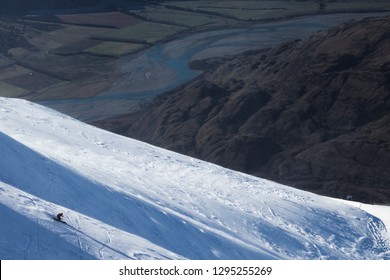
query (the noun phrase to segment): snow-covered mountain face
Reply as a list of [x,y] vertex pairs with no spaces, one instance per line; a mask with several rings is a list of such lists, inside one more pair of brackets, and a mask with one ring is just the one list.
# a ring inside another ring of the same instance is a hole
[[[51,110],[23,100],[0,98],[0,259],[390,259],[390,242],[384,225],[380,219],[344,202],[320,196],[233,171],[98,129]],[[65,224],[54,221],[52,216],[63,211]]]

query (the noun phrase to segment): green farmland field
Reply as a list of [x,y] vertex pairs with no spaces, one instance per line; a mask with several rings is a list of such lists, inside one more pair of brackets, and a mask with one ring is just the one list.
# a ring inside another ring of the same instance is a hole
[[149,7],[145,7],[145,9],[137,13],[147,20],[155,22],[159,22],[164,23],[186,27],[194,27],[208,25],[222,24],[225,20],[219,16],[185,11],[167,8],[162,6],[153,6]]
[[143,43],[152,44],[169,37],[173,35],[186,29],[187,28],[177,26],[152,22],[141,22],[141,23],[125,28],[105,33],[100,35],[94,36],[94,39],[104,40],[111,41],[126,42]]
[[115,57],[124,55],[136,52],[145,47],[145,45],[141,44],[130,43],[118,42],[104,42],[89,48],[85,50],[85,52],[96,55],[113,56]]

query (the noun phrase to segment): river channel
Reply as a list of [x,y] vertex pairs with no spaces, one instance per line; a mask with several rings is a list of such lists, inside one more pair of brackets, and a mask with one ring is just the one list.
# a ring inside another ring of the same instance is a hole
[[40,103],[83,121],[89,122],[131,112],[139,109],[141,103],[150,100],[157,95],[173,89],[197,77],[202,72],[191,70],[187,64],[192,60],[233,54],[253,49],[268,48],[284,41],[295,39],[302,39],[316,31],[330,28],[346,21],[372,16],[386,15],[384,13],[368,14],[361,13],[357,14],[335,14],[310,16],[266,23],[259,23],[243,28],[225,29],[201,32],[174,39],[170,41],[157,44],[139,53],[125,57],[119,59],[117,68],[114,74],[119,78],[112,84],[110,89],[92,98],[42,101]]

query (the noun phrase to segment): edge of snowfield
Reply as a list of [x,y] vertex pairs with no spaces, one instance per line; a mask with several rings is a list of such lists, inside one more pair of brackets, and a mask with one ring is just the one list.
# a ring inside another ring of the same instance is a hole
[[[316,195],[262,179],[240,173],[101,130],[39,105],[18,99],[0,98],[0,250],[0,259],[390,259],[390,239],[384,224],[379,218],[345,202]],[[53,221],[53,215],[61,210],[68,225]]]

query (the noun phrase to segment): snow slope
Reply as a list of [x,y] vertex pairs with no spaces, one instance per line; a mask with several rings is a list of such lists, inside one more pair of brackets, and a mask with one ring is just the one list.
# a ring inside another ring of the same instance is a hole
[[[390,241],[384,225],[380,219],[354,206],[344,202],[320,196],[233,171],[98,129],[46,108],[23,100],[0,98],[0,259],[390,259]],[[53,221],[53,215],[61,210],[68,225]]]

